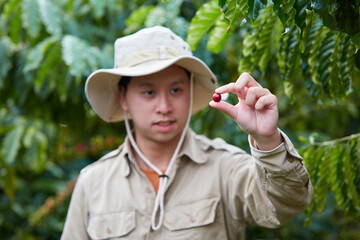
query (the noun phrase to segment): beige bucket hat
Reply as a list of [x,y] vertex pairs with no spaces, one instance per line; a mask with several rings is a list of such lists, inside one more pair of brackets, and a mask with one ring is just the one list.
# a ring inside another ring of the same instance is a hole
[[176,35],[170,30],[164,27],[157,26],[143,29],[133,34],[117,39],[114,45],[115,50],[114,63],[114,68],[110,69],[101,69],[94,72],[87,78],[85,86],[86,97],[97,114],[106,122],[115,122],[123,120],[124,114],[118,99],[118,83],[122,76],[128,76],[130,77],[148,75],[162,70],[174,64],[184,68],[193,74],[194,79],[193,94],[193,109],[192,113],[195,113],[204,107],[208,105],[217,86],[216,77],[204,62],[198,58],[193,56],[189,46],[184,40]]

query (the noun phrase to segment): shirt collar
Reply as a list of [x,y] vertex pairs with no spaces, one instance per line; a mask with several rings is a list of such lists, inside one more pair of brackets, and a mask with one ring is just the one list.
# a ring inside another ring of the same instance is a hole
[[209,145],[204,142],[200,141],[201,137],[196,134],[189,128],[188,128],[183,144],[183,145],[179,153],[179,156],[186,156],[191,160],[196,163],[201,164],[205,163],[207,160],[206,155],[205,157],[204,151],[208,150]]
[[[205,156],[204,151],[208,149],[209,145],[201,141],[199,136],[194,133],[190,128],[188,128],[183,144],[178,155],[181,157],[186,155],[189,159],[198,164],[203,164],[208,160]],[[122,175],[126,177],[130,174],[130,168],[129,163],[131,162],[134,164],[136,164],[132,155],[131,144],[127,136],[122,145],[118,148],[119,153],[119,157],[123,162]]]
[[119,159],[122,163],[122,168],[121,172],[124,177],[127,177],[130,173],[130,167],[129,165],[131,161],[134,164],[136,164],[132,155],[130,144],[128,137],[126,137],[123,143],[119,148]]

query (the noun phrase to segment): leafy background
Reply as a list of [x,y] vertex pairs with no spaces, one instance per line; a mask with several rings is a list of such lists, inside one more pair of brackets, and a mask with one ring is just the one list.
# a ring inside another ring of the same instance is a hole
[[[83,87],[87,76],[97,68],[113,68],[113,44],[116,38],[132,33],[144,27],[159,25],[168,27],[188,41],[195,54],[206,62],[216,74],[220,85],[236,80],[241,72],[248,71],[262,84],[278,96],[280,113],[279,125],[291,138],[304,157],[315,189],[314,199],[308,208],[280,229],[273,230],[261,228],[255,224],[247,228],[247,239],[360,239],[360,186],[360,106],[359,91],[360,3],[356,1],[324,0],[221,0],[217,1],[185,0],[135,0],[131,1],[97,0],[0,0],[0,233],[1,239],[59,239],[63,226],[71,193],[80,169],[121,144],[126,134],[122,123],[106,124],[99,119],[90,107],[84,95]],[[238,129],[232,120],[214,109],[207,108],[192,117],[191,126],[195,131],[213,138],[222,137],[227,141],[248,150],[247,136]],[[227,101],[235,103],[236,97],[231,95]]]

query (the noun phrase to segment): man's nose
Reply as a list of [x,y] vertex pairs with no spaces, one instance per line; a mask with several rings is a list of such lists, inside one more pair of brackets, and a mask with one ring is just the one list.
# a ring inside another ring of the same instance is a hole
[[161,94],[159,97],[158,103],[157,106],[157,112],[162,114],[166,114],[172,111],[172,105],[170,99],[170,97],[166,94]]

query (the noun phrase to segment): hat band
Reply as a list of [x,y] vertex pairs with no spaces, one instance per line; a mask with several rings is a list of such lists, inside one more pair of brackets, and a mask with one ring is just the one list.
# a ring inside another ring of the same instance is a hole
[[127,58],[121,62],[115,65],[114,69],[115,68],[132,67],[148,61],[155,60],[162,60],[169,59],[181,56],[181,55],[185,55],[184,53],[180,53],[164,47],[163,48],[155,49],[136,53]]

